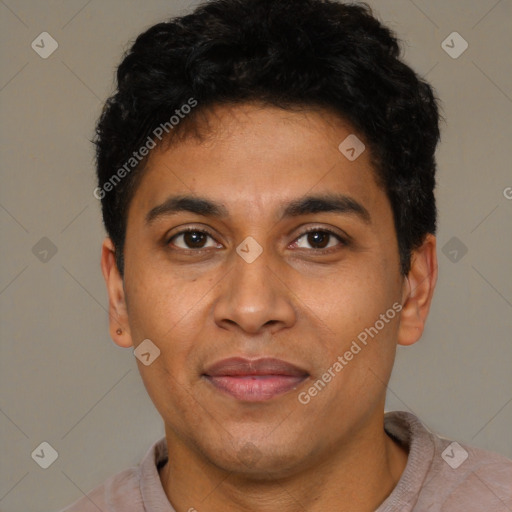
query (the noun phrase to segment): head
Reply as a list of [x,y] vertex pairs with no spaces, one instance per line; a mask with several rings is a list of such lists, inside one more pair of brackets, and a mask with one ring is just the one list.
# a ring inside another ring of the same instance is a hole
[[[429,308],[436,277],[435,149],[439,139],[438,110],[432,89],[401,61],[397,38],[374,18],[368,7],[317,0],[215,0],[198,7],[193,14],[158,24],[139,36],[118,68],[116,93],[105,104],[96,136],[98,184],[95,195],[100,198],[108,237],[103,246],[102,266],[109,290],[112,338],[121,346],[138,346],[147,338],[161,353],[148,367],[139,362],[142,377],[171,437],[219,467],[232,471],[289,473],[313,462],[379,421],[397,344],[409,345],[420,338]],[[216,363],[230,357],[282,359],[295,368],[296,378],[290,390],[255,401],[224,392],[210,378]],[[248,466],[240,455],[248,446],[259,455]]]

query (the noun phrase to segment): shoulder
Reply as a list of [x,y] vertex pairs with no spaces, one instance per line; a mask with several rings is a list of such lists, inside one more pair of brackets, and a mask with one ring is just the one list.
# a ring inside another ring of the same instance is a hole
[[144,510],[140,491],[138,472],[138,468],[134,467],[123,471],[111,477],[102,484],[94,489],[60,512],[98,512],[99,509],[103,512],[115,512],[122,510],[137,512]]
[[441,437],[429,429],[414,415],[403,412],[393,412],[386,415],[386,429],[389,434],[407,447],[409,451],[409,459],[401,481],[407,484],[409,492],[401,494],[400,498],[406,497],[408,505],[415,503],[413,510],[421,510],[454,512],[501,511],[512,510],[512,461],[498,454]]
[[444,490],[442,501],[442,510],[453,511],[477,512],[483,509],[491,511],[512,510],[512,461],[498,454],[438,437],[437,459],[433,462],[430,474],[433,486],[432,491],[441,486]]
[[101,512],[143,512],[147,510],[159,510],[173,512],[162,488],[158,471],[158,465],[167,459],[167,449],[164,437],[152,445],[138,466],[127,469],[109,478],[101,485],[97,487],[60,512]]

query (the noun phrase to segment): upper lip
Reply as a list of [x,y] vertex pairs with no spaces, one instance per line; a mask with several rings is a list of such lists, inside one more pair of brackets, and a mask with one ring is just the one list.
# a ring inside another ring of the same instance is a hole
[[258,376],[271,375],[294,376],[307,376],[308,374],[305,370],[283,360],[268,357],[255,359],[248,359],[241,357],[233,357],[221,360],[211,365],[205,370],[204,374],[211,377],[220,376]]

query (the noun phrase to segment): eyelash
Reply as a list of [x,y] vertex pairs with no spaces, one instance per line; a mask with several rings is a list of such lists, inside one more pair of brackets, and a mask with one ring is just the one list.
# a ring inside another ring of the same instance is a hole
[[[327,254],[332,252],[338,250],[340,246],[348,246],[349,242],[348,239],[333,231],[325,228],[313,227],[314,228],[309,228],[294,239],[293,244],[310,233],[324,233],[337,239],[340,243],[339,245],[325,249],[305,249],[309,251],[313,251],[317,254]],[[197,228],[189,227],[175,234],[167,240],[166,245],[170,245],[172,241],[178,237],[187,233],[199,233],[204,234],[215,240],[214,235],[204,228],[199,229]],[[212,248],[201,249],[203,248],[195,249],[186,249],[179,248],[174,249],[188,253],[200,254],[209,250]]]
[[339,244],[333,247],[329,247],[325,249],[305,249],[308,250],[313,251],[317,254],[327,254],[335,251],[340,249],[340,247],[349,245],[348,239],[333,231],[326,228],[317,227],[313,227],[306,230],[294,239],[293,243],[295,243],[300,239],[310,233],[323,233],[333,237],[338,240]]

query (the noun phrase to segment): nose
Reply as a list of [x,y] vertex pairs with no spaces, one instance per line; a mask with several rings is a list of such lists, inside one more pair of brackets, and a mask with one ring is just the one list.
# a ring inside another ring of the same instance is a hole
[[249,263],[237,254],[232,254],[232,267],[220,284],[220,294],[214,306],[214,314],[215,322],[221,327],[232,330],[240,329],[249,334],[258,334],[266,330],[274,333],[283,328],[292,326],[296,320],[296,312],[292,300],[293,294],[284,282],[283,278],[272,267],[277,267],[277,263],[272,263],[271,259],[265,250],[255,261]]

